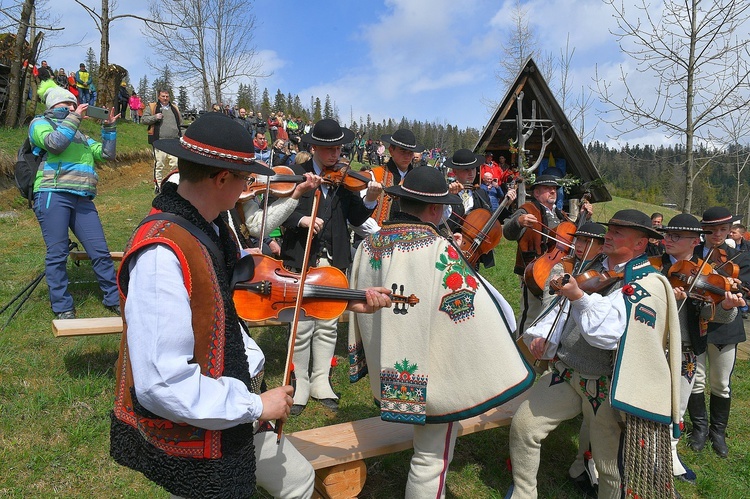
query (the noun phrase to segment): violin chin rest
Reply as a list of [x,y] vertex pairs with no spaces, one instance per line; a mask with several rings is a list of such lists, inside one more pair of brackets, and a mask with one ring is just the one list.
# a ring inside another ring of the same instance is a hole
[[252,255],[246,255],[238,260],[235,266],[230,284],[230,289],[234,289],[237,283],[251,280],[254,277],[255,263]]

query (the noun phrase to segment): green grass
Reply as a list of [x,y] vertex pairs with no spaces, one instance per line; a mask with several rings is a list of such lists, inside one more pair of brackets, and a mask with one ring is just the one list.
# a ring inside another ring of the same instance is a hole
[[[109,456],[109,414],[113,399],[113,367],[119,347],[119,334],[101,337],[53,338],[51,328],[52,314],[43,282],[6,329],[0,333],[0,497],[168,497],[167,493],[136,473],[117,465]],[[697,455],[681,445],[683,459],[700,474],[698,485],[677,484],[682,497],[744,497],[750,475],[750,408],[750,369],[746,360],[736,366],[733,388],[735,395],[729,429],[730,458],[721,461],[708,449]],[[512,481],[505,462],[508,457],[508,428],[499,428],[460,438],[448,478],[448,498],[502,497]],[[44,248],[37,222],[12,189],[0,194],[0,210],[16,209],[14,217],[0,218],[0,306],[5,304],[43,269]],[[111,250],[122,250],[135,225],[148,211],[152,195],[150,163],[131,166],[101,169],[101,191],[96,200]],[[336,352],[340,362],[334,374],[335,389],[342,393],[341,411],[334,416],[312,401],[302,415],[287,422],[287,432],[377,415],[366,379],[352,385],[348,381],[346,361],[346,327],[342,325]],[[579,420],[565,423],[544,442],[540,475],[540,497],[569,498],[579,497],[566,480],[568,467],[575,454]],[[411,451],[367,460],[368,476],[362,497],[383,498],[402,497]],[[80,317],[108,316],[89,264],[85,262],[78,266],[70,265],[71,289]],[[268,386],[278,386],[283,368],[286,328],[254,329],[253,334],[267,355]],[[518,301],[518,278],[510,271],[515,245],[503,240],[495,252],[498,265],[485,273],[515,307]],[[598,219],[604,219],[622,207],[635,206],[631,201],[617,199],[605,206],[597,205]],[[4,324],[9,312],[0,315],[0,326]],[[648,213],[658,207],[642,207]],[[142,134],[145,129],[131,125]]]

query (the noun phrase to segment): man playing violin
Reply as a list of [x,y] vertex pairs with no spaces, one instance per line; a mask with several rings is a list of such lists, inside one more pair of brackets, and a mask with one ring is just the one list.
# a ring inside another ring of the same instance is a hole
[[[450,168],[456,180],[449,185],[449,189],[452,194],[457,194],[461,202],[451,205],[452,211],[447,225],[453,234],[461,234],[468,214],[478,208],[482,208],[492,214],[491,203],[487,192],[474,184],[477,174],[477,169],[481,164],[481,158],[468,149],[459,149],[445,163],[446,167]],[[490,251],[480,256],[478,261],[486,268],[494,266],[494,252]],[[507,196],[511,202],[515,200],[516,194],[515,190],[509,190]],[[501,221],[509,215],[510,211],[506,209],[499,219]],[[470,228],[475,232],[482,230],[482,226]]]
[[[251,497],[257,484],[276,497],[311,497],[315,474],[309,462],[284,438],[278,446],[269,421],[287,419],[292,405],[291,385],[262,391],[265,356],[239,319],[232,298],[231,280],[239,257],[238,246],[221,214],[234,206],[251,173],[273,174],[269,169],[256,162],[248,130],[223,114],[209,113],[196,120],[180,139],[158,140],[154,146],[177,157],[181,183],[165,183],[160,194],[154,200],[152,213],[136,230],[126,249],[118,277],[123,313],[123,332],[116,372],[115,404],[111,420],[111,456],[119,463],[140,472],[177,497]],[[352,303],[349,308],[363,312],[389,306],[390,298],[379,290],[368,290],[366,302]]]
[[[657,464],[669,461],[669,423],[679,423],[677,406],[679,395],[672,387],[678,384],[680,335],[677,319],[677,308],[670,282],[650,265],[644,254],[649,238],[662,238],[661,234],[652,229],[648,215],[636,210],[619,210],[610,220],[602,248],[603,258],[595,260],[587,269],[613,277],[600,289],[587,294],[579,286],[576,276],[559,277],[560,302],[534,326],[525,330],[524,339],[536,358],[551,359],[550,368],[535,384],[513,418],[510,433],[510,449],[514,484],[512,494],[514,498],[536,497],[541,441],[562,422],[583,413],[584,422],[589,424],[592,455],[599,477],[598,498],[621,498],[624,489],[643,497],[662,497],[673,489],[656,490],[649,485],[660,482],[672,487],[672,470]],[[638,473],[657,473],[638,484],[633,481],[634,466],[640,466]],[[642,440],[630,433],[638,427]],[[656,466],[644,464],[650,459],[655,460]],[[623,474],[618,462],[625,462]]]
[[484,412],[515,397],[533,383],[533,373],[520,357],[511,337],[513,314],[507,302],[472,269],[457,247],[439,233],[437,227],[444,218],[444,205],[459,203],[459,197],[450,193],[443,175],[431,166],[419,166],[409,172],[401,185],[387,188],[386,193],[400,197],[401,210],[377,233],[366,238],[357,250],[350,280],[351,287],[369,286],[404,287],[419,298],[418,304],[397,314],[384,311],[366,318],[360,315],[350,317],[349,329],[350,381],[355,382],[368,374],[373,397],[378,400],[382,420],[414,425],[414,452],[406,486],[406,498],[444,498],[448,468],[453,456],[458,421]]
[[[688,405],[688,409],[693,427],[690,442],[690,448],[698,452],[704,448],[707,439],[711,440],[713,450],[721,457],[727,457],[728,453],[725,437],[731,404],[731,378],[736,358],[736,345],[746,340],[742,316],[738,315],[731,322],[724,324],[713,321],[708,324],[707,340],[708,344],[706,351],[697,356],[695,379]],[[728,246],[725,241],[733,222],[740,219],[724,207],[711,207],[704,212],[701,222],[702,229],[713,231],[706,236],[705,243],[695,247],[695,255],[711,263],[717,272],[725,274],[731,265],[739,268],[736,282],[744,286],[750,285],[750,262],[746,253],[742,253]],[[710,370],[710,426],[705,404],[706,371],[706,361]]]
[[[697,299],[698,293],[692,291],[689,282],[681,281],[675,276],[669,280],[675,285],[674,292],[678,304],[682,347],[681,353],[682,359],[680,385],[680,418],[684,416],[689,401],[695,375],[696,356],[705,353],[707,345],[706,329],[709,321],[725,324],[731,322],[737,315],[737,307],[744,303],[741,294],[728,291],[722,294],[721,307],[715,307],[713,302]],[[691,214],[680,214],[673,217],[668,224],[659,229],[664,235],[663,245],[666,253],[659,257],[660,262],[651,261],[665,276],[669,277],[672,269],[676,271],[678,262],[690,261],[698,271],[704,262],[694,255],[694,250],[700,243],[700,236],[712,233],[702,229],[699,221]],[[682,462],[677,453],[678,438],[672,437],[672,463],[674,476],[681,480],[695,483],[696,474]],[[693,432],[701,432],[700,428],[694,426]],[[692,285],[697,292],[698,286]],[[687,298],[689,291],[692,298]]]
[[[566,214],[556,208],[558,188],[558,176],[547,173],[536,177],[534,182],[530,187],[531,199],[521,205],[517,211],[503,224],[503,235],[506,239],[518,242],[514,272],[523,277],[526,266],[537,258],[543,255],[551,248],[555,248],[555,241],[545,237],[563,221],[569,220]],[[521,313],[518,326],[518,335],[522,333],[527,325],[531,323],[539,314],[542,310],[542,298],[531,292],[526,284],[522,282],[521,305]],[[590,203],[584,202],[581,207],[580,217],[590,218],[592,211]]]
[[[381,140],[389,144],[388,149],[390,158],[382,170],[382,179],[375,178],[384,188],[400,184],[406,174],[419,164],[424,147],[416,141],[416,137],[412,131],[407,129],[398,129],[392,134],[385,134],[381,136]],[[355,238],[355,248],[365,236],[378,232],[382,223],[399,211],[398,201],[382,192],[379,196],[375,210],[365,223],[353,229],[356,233]],[[415,163],[412,158],[418,156],[420,160]]]
[[[283,224],[284,234],[282,241],[281,255],[286,267],[296,271],[301,269],[304,260],[308,229],[313,231],[310,261],[312,266],[332,266],[346,272],[352,261],[349,226],[358,226],[364,223],[371,214],[382,192],[382,187],[378,182],[370,181],[363,198],[360,193],[348,190],[342,185],[321,185],[317,190],[321,192],[319,214],[314,220],[311,216],[314,190],[302,195],[296,208]],[[293,360],[296,385],[292,415],[301,413],[311,396],[331,411],[338,411],[338,397],[331,386],[329,376],[336,344],[338,319],[305,321],[299,324]],[[313,173],[320,176],[339,162],[342,145],[353,141],[354,133],[350,130],[342,127],[334,119],[324,119],[317,122],[309,133],[302,136],[302,141],[312,146],[312,159],[301,165],[293,165],[292,169],[297,174]],[[312,356],[312,368],[309,372]]]

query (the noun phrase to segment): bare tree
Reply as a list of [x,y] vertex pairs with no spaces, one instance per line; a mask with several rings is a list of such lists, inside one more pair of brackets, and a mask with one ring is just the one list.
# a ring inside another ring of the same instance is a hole
[[[619,79],[625,96],[621,98],[614,95],[612,82],[597,75],[595,79],[599,95],[610,108],[603,118],[617,130],[617,137],[641,129],[658,130],[684,141],[686,153],[685,165],[686,183],[683,212],[691,212],[693,199],[693,185],[701,170],[694,153],[695,141],[708,138],[708,130],[724,117],[750,104],[748,93],[748,79],[750,72],[746,58],[749,40],[735,41],[732,37],[748,18],[750,3],[745,0],[664,0],[662,12],[654,14],[652,6],[643,0],[636,7],[634,15],[625,9],[625,5],[614,0],[605,0],[613,9],[618,28],[613,33],[617,38],[621,48],[637,65],[637,71],[631,76],[621,65]],[[647,97],[634,86],[648,76],[654,79],[655,90]]]
[[124,68],[116,65],[110,65],[109,60],[110,38],[110,25],[115,21],[128,18],[137,19],[149,24],[155,22],[151,19],[132,14],[113,14],[118,6],[117,0],[101,0],[100,11],[81,0],[73,0],[84,9],[94,22],[101,36],[100,45],[100,59],[97,78],[97,97],[98,103],[102,103],[106,106],[112,106],[115,102],[115,93],[122,79],[126,76],[127,72]]
[[718,123],[718,127],[721,132],[719,136],[714,138],[715,142],[724,145],[725,157],[728,161],[736,180],[735,199],[735,214],[740,212],[742,177],[742,173],[750,162],[750,149],[747,145],[747,140],[750,135],[750,109],[744,108],[732,114],[728,115]]
[[151,16],[156,22],[180,24],[176,29],[165,24],[148,24],[146,33],[151,45],[164,57],[159,62],[171,64],[175,75],[202,89],[203,109],[210,109],[212,102],[222,103],[222,96],[229,84],[243,77],[253,78],[265,76],[261,71],[261,64],[256,58],[255,49],[252,44],[255,21],[250,0],[177,0],[166,2],[151,0],[149,8]]

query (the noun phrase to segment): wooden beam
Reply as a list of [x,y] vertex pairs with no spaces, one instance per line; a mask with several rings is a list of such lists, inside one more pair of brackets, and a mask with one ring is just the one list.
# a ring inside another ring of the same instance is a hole
[[[90,260],[88,255],[85,251],[79,250],[74,250],[69,253],[69,258],[74,261]],[[117,261],[121,261],[123,257],[123,252],[114,252],[110,252],[112,260]]]
[[513,98],[509,99],[505,106],[496,116],[496,118],[492,128],[489,134],[486,134],[487,138],[478,149],[481,150],[485,150],[496,133],[502,123],[502,119],[506,116],[515,102],[515,98],[522,90],[529,76],[522,76],[512,95]]

